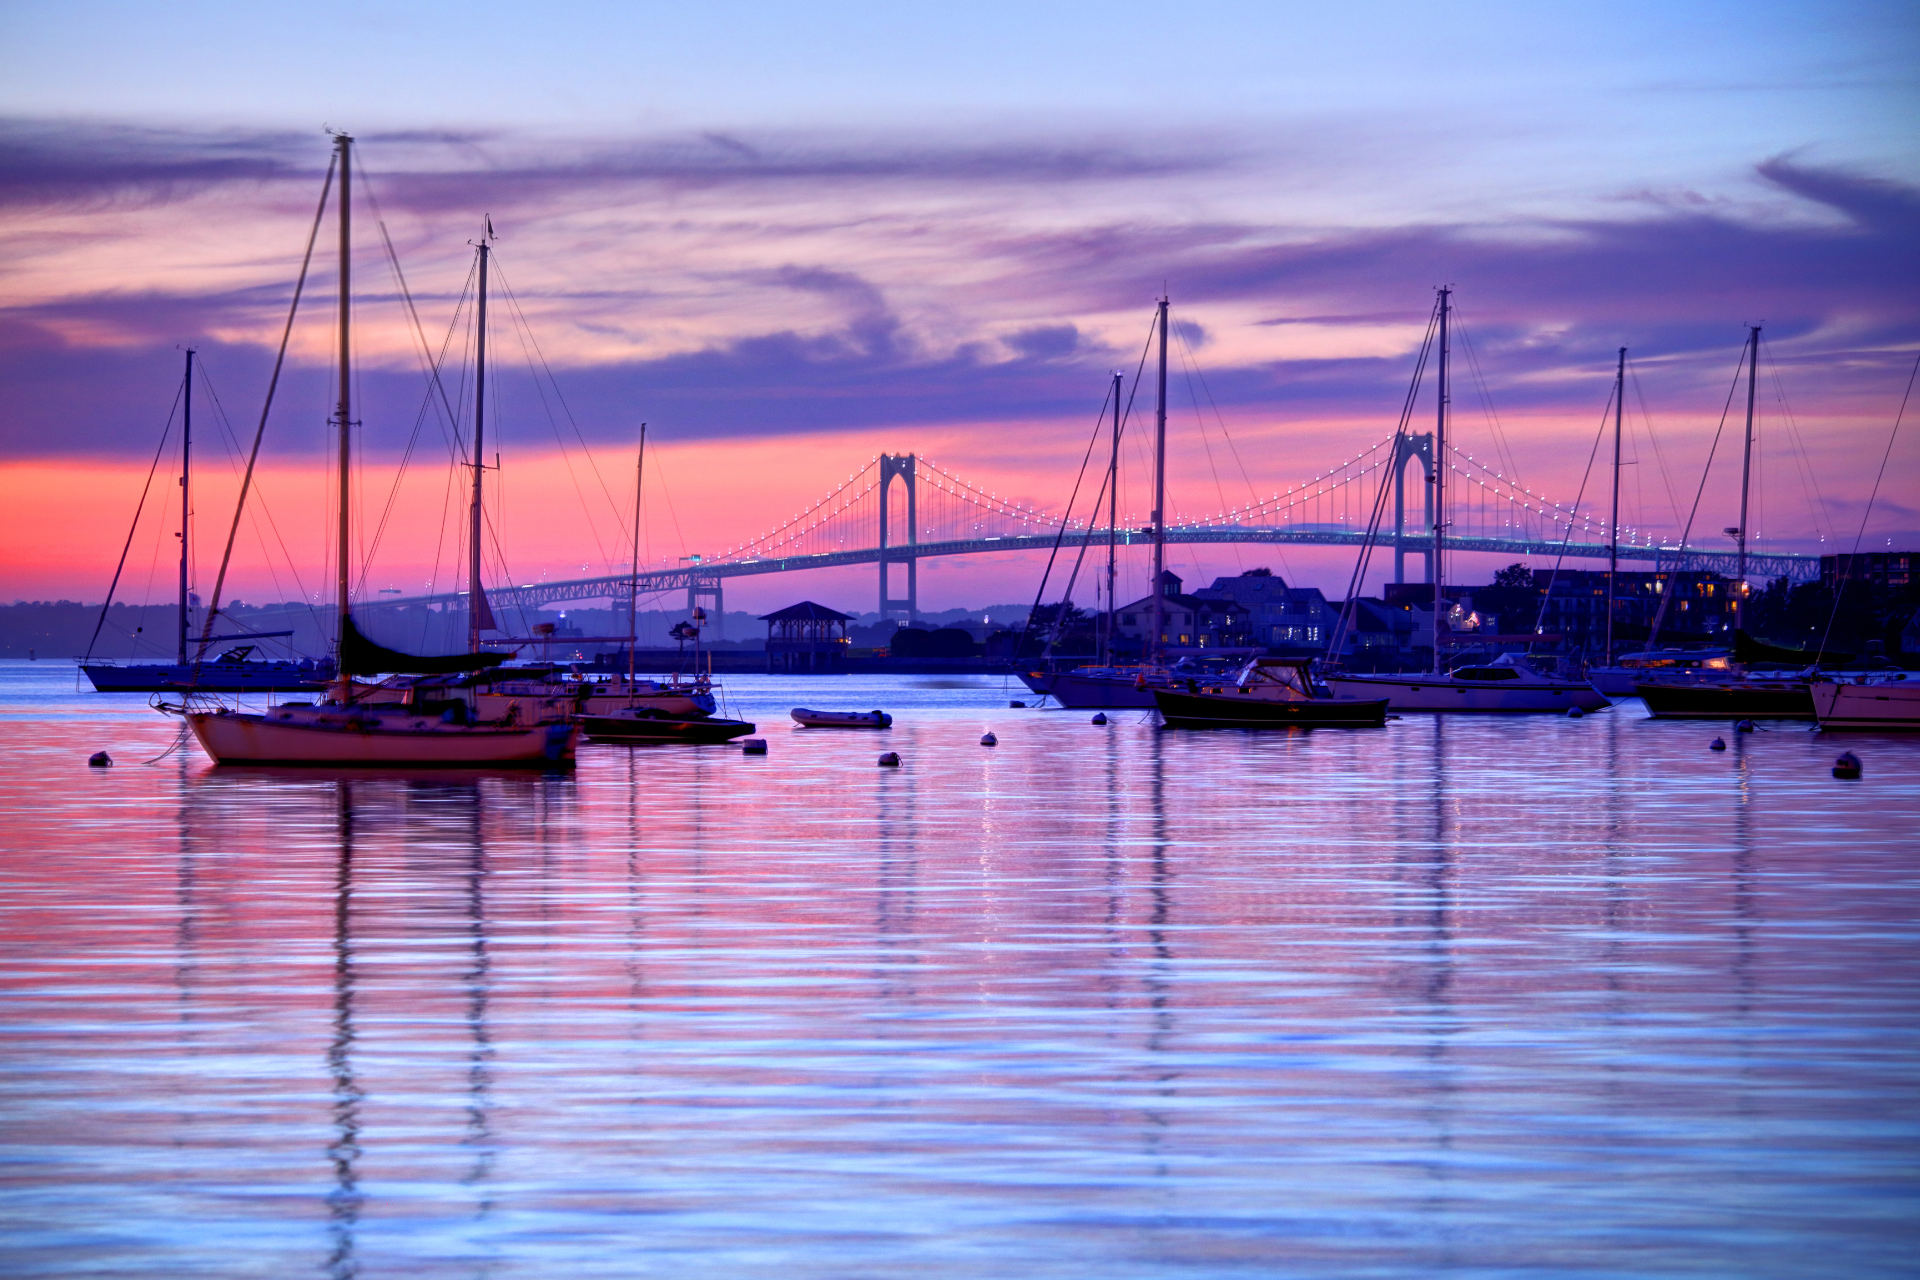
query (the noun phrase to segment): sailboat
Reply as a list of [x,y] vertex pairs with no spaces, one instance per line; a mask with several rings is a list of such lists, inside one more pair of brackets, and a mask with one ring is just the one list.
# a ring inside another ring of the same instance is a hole
[[327,698],[315,703],[286,703],[259,713],[243,712],[195,694],[167,711],[181,713],[202,749],[219,764],[374,766],[500,766],[549,767],[572,764],[580,731],[569,719],[530,724],[477,722],[469,702],[446,687],[412,682],[400,702],[370,703],[359,697],[353,676],[391,672],[419,675],[467,673],[499,665],[503,655],[475,652],[437,656],[411,655],[387,648],[365,637],[354,620],[350,601],[352,376],[350,335],[351,293],[351,136],[337,134],[335,164],[339,181],[338,401],[334,422],[338,432],[337,603],[336,679]]
[[[1762,327],[1751,325],[1742,358],[1747,370],[1747,400],[1744,436],[1739,525],[1726,531],[1735,538],[1737,551],[1733,603],[1735,611],[1732,657],[1719,679],[1676,679],[1662,672],[1634,683],[1631,692],[1641,698],[1653,719],[1815,719],[1815,701],[1805,674],[1749,671],[1744,653],[1769,647],[1756,644],[1744,630],[1747,577],[1748,518],[1753,458],[1758,354]],[[1664,616],[1670,593],[1656,613],[1654,632]]]
[[[626,693],[625,706],[592,705],[585,699],[581,704],[583,732],[593,741],[631,744],[672,742],[693,743],[725,742],[755,731],[755,724],[714,715],[711,694],[705,694],[705,706],[691,715],[663,705],[658,694],[642,694],[636,668],[638,583],[643,499],[646,425],[642,423],[636,467],[636,484],[633,517],[631,574],[629,582]],[[691,630],[696,646],[694,664],[697,672],[699,627],[705,620],[704,610],[695,607],[692,625],[678,624],[676,632]],[[598,702],[614,701],[614,692],[599,695]]]
[[[308,660],[253,660],[259,640],[291,636],[291,630],[204,637],[197,652],[204,654],[208,643],[250,641],[211,658],[189,659],[189,636],[193,598],[190,594],[190,568],[193,384],[196,350],[185,351],[185,369],[181,386],[182,425],[180,530],[177,660],[173,663],[117,663],[93,659],[91,649],[78,663],[97,692],[291,692],[324,689],[331,667]],[[103,624],[120,576],[117,570],[100,618]]]
[[1109,528],[1107,582],[1108,613],[1101,663],[1066,670],[1021,672],[1018,677],[1033,692],[1051,697],[1063,707],[1083,709],[1152,708],[1155,687],[1173,687],[1177,677],[1164,666],[1165,600],[1165,476],[1169,299],[1164,295],[1157,301],[1158,366],[1153,507],[1150,530],[1153,560],[1149,632],[1139,665],[1115,665],[1111,660],[1113,621],[1119,609],[1114,597],[1114,559],[1117,530],[1117,491],[1120,421],[1120,375],[1114,375],[1112,444],[1107,488],[1109,499]]
[[1434,443],[1433,548],[1434,625],[1433,666],[1429,673],[1375,674],[1329,674],[1325,680],[1336,697],[1363,699],[1387,698],[1391,712],[1564,713],[1575,707],[1586,714],[1612,704],[1589,683],[1561,679],[1542,672],[1512,653],[1484,665],[1446,669],[1444,641],[1450,630],[1442,573],[1446,524],[1447,425],[1450,414],[1449,362],[1450,288],[1439,289],[1436,429]]
[[1253,657],[1229,677],[1206,683],[1191,679],[1185,688],[1154,688],[1153,697],[1165,725],[1170,728],[1356,728],[1384,726],[1388,712],[1388,698],[1367,700],[1337,697],[1312,672],[1317,658]]

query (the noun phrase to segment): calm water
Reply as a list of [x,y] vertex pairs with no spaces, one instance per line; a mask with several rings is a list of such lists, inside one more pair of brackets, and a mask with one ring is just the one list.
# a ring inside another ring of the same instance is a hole
[[[0,1269],[14,1276],[880,1277],[1897,1275],[1920,1263],[1920,740],[1849,736],[1867,769],[1859,783],[1828,776],[1841,741],[1782,727],[1705,750],[1718,726],[1651,723],[1633,702],[1584,720],[1407,719],[1380,730],[1298,736],[1159,733],[1128,712],[1099,729],[1082,713],[1012,711],[998,679],[729,680],[733,709],[759,721],[772,749],[587,747],[572,777],[216,771],[191,747],[164,757],[175,729],[138,699],[74,694],[69,667],[0,662],[0,720],[10,744],[0,783]],[[890,733],[794,732],[783,714],[793,704],[893,710]]]

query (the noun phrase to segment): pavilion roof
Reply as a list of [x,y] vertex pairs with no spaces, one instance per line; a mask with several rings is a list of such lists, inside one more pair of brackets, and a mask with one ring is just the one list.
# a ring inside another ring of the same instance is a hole
[[809,600],[803,601],[767,615],[761,615],[759,620],[773,622],[811,620],[840,621],[851,621],[852,617]]

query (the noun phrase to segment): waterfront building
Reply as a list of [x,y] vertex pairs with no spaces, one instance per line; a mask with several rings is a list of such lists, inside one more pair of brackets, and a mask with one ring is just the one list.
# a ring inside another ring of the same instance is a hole
[[1238,644],[1262,646],[1272,652],[1291,653],[1320,650],[1325,646],[1338,619],[1338,611],[1317,588],[1290,587],[1281,577],[1264,568],[1256,568],[1232,577],[1217,577],[1211,586],[1197,590],[1193,596],[1200,600],[1229,602],[1246,611]]
[[1920,569],[1920,552],[1898,551],[1881,551],[1820,556],[1820,579],[1822,586],[1832,592],[1842,581],[1864,582],[1875,586],[1903,588],[1915,583],[1914,572]]
[[[1169,569],[1161,573],[1161,649],[1168,654],[1191,650],[1244,647],[1252,643],[1247,630],[1248,610],[1227,597],[1199,593],[1189,595],[1182,592],[1183,580]],[[1133,654],[1143,653],[1152,622],[1154,603],[1152,595],[1118,607],[1114,631],[1118,650]]]
[[[1591,656],[1603,653],[1607,642],[1608,576],[1606,570],[1532,569],[1527,584],[1447,585],[1450,630],[1536,638],[1535,653],[1557,649],[1565,654]],[[1735,583],[1712,571],[1622,572],[1613,578],[1615,652],[1645,644],[1665,591],[1675,592],[1660,625],[1663,644],[1679,640],[1725,642],[1734,626]],[[1432,585],[1406,583],[1386,586],[1385,600],[1413,611],[1424,636],[1432,634]]]

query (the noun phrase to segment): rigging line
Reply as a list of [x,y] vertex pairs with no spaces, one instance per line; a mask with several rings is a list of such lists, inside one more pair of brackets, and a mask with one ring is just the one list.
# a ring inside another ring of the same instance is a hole
[[[428,369],[429,383],[405,447],[399,460],[379,519],[376,524],[367,558],[362,567],[360,586],[364,589],[373,559],[382,543],[400,494],[401,487],[415,452],[429,411],[433,406],[434,390],[440,387],[440,365],[436,362]],[[452,335],[476,278],[477,256],[476,263],[470,270],[466,285],[456,304],[455,313],[441,351],[441,360],[450,348]],[[467,454],[457,427],[450,432],[445,424],[441,425],[443,438],[457,442],[457,452],[453,462],[456,467],[464,464]],[[444,401],[446,392],[441,388],[440,393]]]
[[[1815,535],[1824,538],[1829,534],[1837,534],[1825,499],[1819,488],[1817,472],[1789,404],[1779,373],[1779,360],[1772,358],[1773,344],[1763,334],[1762,343],[1768,353],[1770,376],[1787,430],[1793,458],[1815,522]],[[1824,517],[1827,528],[1820,528]]]
[[661,451],[656,443],[656,451],[652,458],[657,479],[656,491],[665,500],[675,532],[682,558],[687,558],[686,542],[664,473],[664,459]]
[[[435,553],[426,587],[427,595],[435,594],[450,518],[450,511],[455,485],[459,478],[456,470],[450,469],[445,473],[443,484],[443,499],[440,532],[435,544]],[[420,633],[423,647],[429,635],[435,616],[430,608],[423,608]],[[456,564],[458,559],[456,547]]]
[[[259,486],[261,491],[254,509],[248,511],[256,537],[264,550],[267,541],[261,534],[259,520],[263,514],[278,543],[297,587],[304,595],[304,585],[299,577],[297,567],[280,535],[266,500],[263,486]],[[203,358],[197,362],[195,368],[214,411],[215,418],[234,453],[238,454],[240,446]],[[284,597],[284,590],[272,559],[268,556],[263,559],[276,592]],[[231,455],[228,460],[231,470],[233,461]],[[313,612],[310,603],[307,611]]]
[[[569,448],[561,432],[529,351],[530,327],[501,274],[501,293],[519,321],[518,335],[522,345],[522,353],[543,411],[547,417],[571,484],[575,491],[581,514],[587,522],[603,567],[610,574],[616,571],[616,563],[608,553],[571,458]],[[569,422],[581,444],[589,468],[599,482],[610,507],[614,507],[617,532],[626,540],[624,520],[619,512],[579,429],[568,411]],[[540,359],[558,399],[560,391],[542,354]],[[500,393],[495,391],[496,404],[500,403]],[[567,409],[562,397],[562,410]],[[532,348],[537,352],[537,342]]]
[[[1082,539],[1062,600],[1069,601],[1089,549],[1094,544],[1091,537]],[[1047,648],[1049,652],[1059,636],[1063,623],[1064,608],[1056,613],[1053,627],[1050,632]],[[1101,485],[1093,504],[1096,511],[1106,494],[1107,476],[1103,472]],[[1115,607],[1109,600],[1109,611]],[[1104,402],[1102,407],[1103,417],[1106,406]],[[1096,579],[1096,598],[1098,594],[1098,584]]]
[[[1711,466],[1738,388],[1742,370],[1746,359],[1745,342],[1737,362],[1721,417],[1711,444],[1698,489],[1680,538],[1678,551],[1682,556],[1686,552],[1692,526],[1711,471]],[[1656,611],[1647,642],[1650,647],[1657,645],[1660,628],[1669,604],[1677,588],[1678,569],[1676,567],[1671,589],[1661,591],[1661,601]],[[1656,574],[1660,563],[1656,557]]]
[[[1199,426],[1203,448],[1216,489],[1216,495],[1220,504],[1220,511],[1223,517],[1229,509],[1205,428],[1204,416],[1200,409],[1194,388],[1193,367],[1195,362],[1190,347],[1182,333],[1179,338],[1181,352],[1183,377]],[[1231,549],[1237,567],[1244,570],[1244,564],[1238,544],[1232,544]]]
[[1628,361],[1628,372],[1633,385],[1647,437],[1653,449],[1670,505],[1670,511],[1675,527],[1680,523],[1677,495],[1673,487],[1671,472],[1660,444],[1646,400],[1643,387],[1638,377],[1636,363],[1630,354]]
[[1815,662],[1816,667],[1824,655],[1847,583],[1850,579],[1868,521],[1914,387],[1916,376],[1920,374],[1920,356],[1917,356],[1909,377],[1866,507],[1850,554],[1847,573],[1838,577],[1834,601]]
[[[1101,429],[1105,424],[1106,409],[1113,399],[1110,384],[1096,417],[1095,431],[1090,439],[1080,472],[1070,496],[1067,513],[1070,517],[1094,447],[1098,442]],[[1048,657],[1061,632],[1067,607],[1070,602],[1070,592],[1073,584],[1071,579],[1066,590],[1063,594],[1060,607],[1056,610],[1041,657]],[[1053,565],[1068,528],[1067,522],[1063,521],[1057,533],[1042,581],[1042,592]],[[1083,539],[1080,551],[1083,560],[1086,547]],[[1076,580],[1079,563],[1077,559],[1075,569]],[[1104,492],[1104,477],[1101,491]],[[1041,605],[1036,601],[1035,609]],[[1029,626],[1032,621],[1029,613]]]
[[[1092,539],[1088,537],[1081,539],[1074,565],[1062,597],[1062,607],[1056,611],[1042,657],[1048,658],[1063,629],[1066,609]],[[1114,397],[1110,385],[1099,409],[1094,437],[1089,446],[1088,459],[1106,421],[1107,410]],[[1103,470],[1100,488],[1093,500],[1092,509],[1096,514],[1106,493],[1107,475]],[[1061,523],[1060,534],[1056,540],[1056,548],[1070,525],[1073,504],[1071,496],[1066,517]],[[1082,477],[1088,462],[1083,461]],[[1077,483],[1074,491],[1076,495],[1079,487]]]
[[[441,425],[443,436],[461,464],[467,461],[464,440],[457,429],[459,418],[442,383],[440,372],[460,310],[472,287],[476,267],[470,266],[468,282],[464,288],[440,355],[436,360],[424,333],[424,328],[384,220],[380,218],[377,200],[372,197],[371,184],[362,170],[362,180],[374,209],[388,264],[393,272],[410,319],[414,337],[419,345],[418,355],[429,380],[426,402],[431,405],[436,392],[445,420]],[[426,404],[419,415],[425,417]]]
[[[1259,506],[1259,500],[1251,480],[1250,474],[1237,450],[1216,400],[1191,348],[1187,348],[1191,358],[1190,365],[1192,374],[1198,381],[1209,402],[1224,439],[1241,473],[1249,493],[1250,508]],[[1186,347],[1186,339],[1181,335],[1182,346]]]
[[[443,434],[461,465],[466,462],[465,443],[458,430],[459,417],[450,403],[438,376],[439,365],[435,363],[396,249],[392,242],[373,184],[359,152],[354,150],[352,157],[357,169],[363,195],[371,207],[383,244],[387,263],[394,276],[412,324],[413,334],[420,346],[419,355],[431,381],[429,396],[437,390],[447,420],[442,425]],[[467,289],[471,289],[477,263],[469,268]],[[442,362],[445,354],[443,345]]]
[[234,517],[222,556],[221,563],[196,655],[196,663],[202,659],[211,639],[237,534],[241,513],[246,504],[270,412],[273,404],[300,299],[303,293],[338,159],[337,155],[330,159],[281,339],[236,504]]
[[[1617,387],[1610,387],[1608,398],[1602,412],[1586,468],[1573,507],[1577,511],[1592,473],[1593,465],[1606,430],[1608,413],[1614,408]],[[1573,523],[1569,522],[1567,533],[1558,552],[1537,612],[1534,627],[1535,636],[1541,634],[1551,593],[1574,533]],[[1529,640],[1529,652],[1534,642]]]
[[179,410],[181,396],[185,389],[184,381],[176,386],[176,395],[139,501],[97,622],[82,661],[90,659],[101,630],[105,623],[134,538],[137,532],[140,517],[159,463],[165,452],[173,421]]
[[[1408,430],[1439,323],[1440,303],[1436,298],[1404,399],[1394,435],[1389,443],[1394,447],[1379,482],[1366,536],[1359,551],[1338,619],[1329,639],[1325,660],[1336,662],[1364,582],[1396,465],[1404,467],[1405,461],[1397,456],[1402,441],[1408,437]],[[1436,455],[1432,462],[1436,480],[1442,461]],[[1434,521],[1442,520],[1443,514],[1436,506],[1433,512]]]
[[[525,341],[531,345],[562,409],[579,442],[592,472],[614,514],[617,529],[624,537],[626,533],[623,514],[593,456],[590,447],[571,410],[518,300],[517,295],[512,289],[496,254],[494,265],[500,280],[501,290],[519,321]],[[598,542],[597,528],[594,535]]]
[[[1036,591],[1035,601],[1022,625],[1013,650],[1016,662],[1032,628],[1033,613],[1040,608],[1055,559],[1066,532],[1067,522],[1063,519]],[[1155,321],[1151,323],[1136,367],[1135,386],[1136,393],[1147,355],[1152,345],[1159,314],[1156,308]],[[1102,424],[1097,419],[1095,430],[1089,441],[1088,449],[1072,493],[1077,494]],[[1110,401],[1112,392],[1110,387],[1103,397],[1102,412]],[[1066,514],[1070,519],[1074,503],[1071,494]],[[1130,394],[1126,416],[1130,416],[1133,398]],[[1153,583],[1151,590],[1159,591],[1159,583]]]
[[1491,426],[1497,452],[1504,466],[1511,474],[1515,484],[1520,485],[1517,461],[1508,442],[1496,409],[1468,329],[1460,317],[1459,307],[1453,309],[1453,326],[1460,334],[1483,409]]

